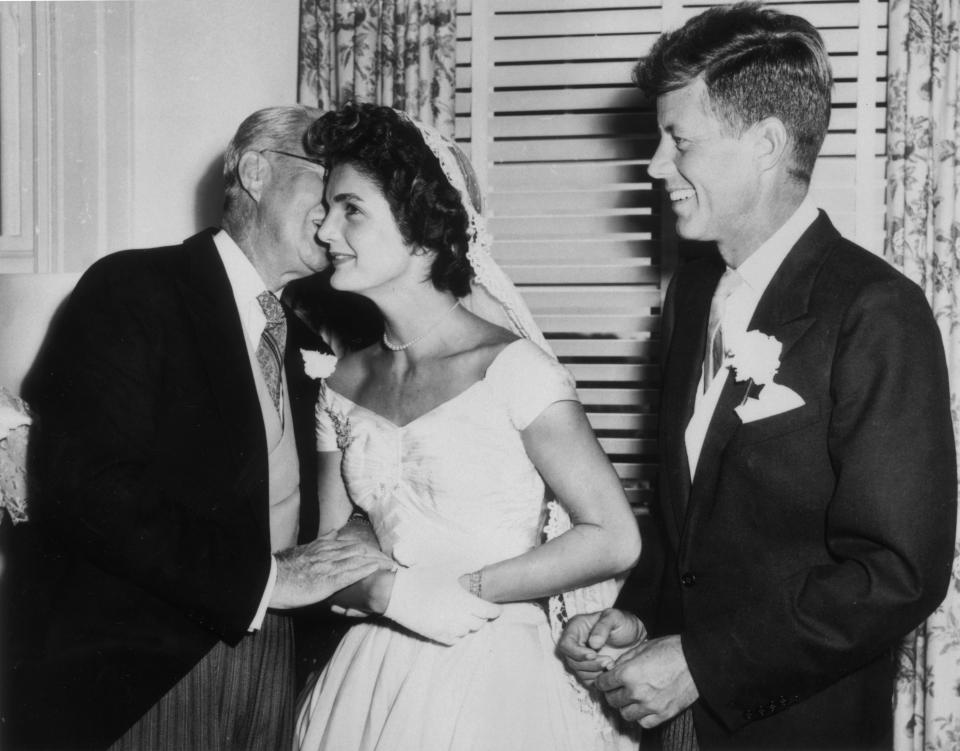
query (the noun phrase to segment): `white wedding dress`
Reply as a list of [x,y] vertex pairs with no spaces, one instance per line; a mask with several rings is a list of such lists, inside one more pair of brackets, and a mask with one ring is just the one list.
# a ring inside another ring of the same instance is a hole
[[[402,427],[325,388],[318,409],[318,449],[324,451],[343,449],[342,473],[352,500],[367,512],[384,551],[403,565],[446,564],[464,573],[524,553],[538,544],[544,508],[544,483],[524,451],[520,432],[553,402],[577,399],[574,381],[566,369],[529,340],[519,340],[502,349],[481,381]],[[595,749],[636,749],[636,741],[617,732],[608,720],[581,709],[583,698],[557,656],[545,612],[537,603],[506,604],[500,617],[450,647],[428,641],[380,617],[361,621],[349,630],[302,706],[297,727],[298,748],[304,751],[584,751]]]

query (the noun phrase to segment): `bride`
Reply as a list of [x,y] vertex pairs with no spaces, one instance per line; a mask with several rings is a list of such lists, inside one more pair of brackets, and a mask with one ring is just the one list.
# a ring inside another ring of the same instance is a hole
[[317,412],[322,532],[341,528],[358,508],[365,512],[384,551],[396,561],[396,570],[377,573],[339,594],[338,607],[366,618],[349,630],[303,703],[298,722],[298,746],[305,751],[511,749],[535,750],[636,748],[636,744],[565,671],[555,653],[555,639],[567,616],[612,605],[618,589],[616,578],[635,564],[641,548],[637,528],[618,478],[593,435],[569,372],[556,360],[511,283],[488,255],[473,172],[456,146],[392,109],[371,105],[352,105],[325,115],[310,128],[310,147],[328,162],[327,215],[319,231],[334,267],[332,286],[370,298],[384,315],[383,341],[342,359],[321,388]]

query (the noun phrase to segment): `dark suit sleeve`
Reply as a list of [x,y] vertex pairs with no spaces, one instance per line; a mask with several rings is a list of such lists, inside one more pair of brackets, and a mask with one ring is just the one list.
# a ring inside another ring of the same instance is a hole
[[[647,517],[641,517],[640,522],[643,545],[640,562],[631,573],[616,604],[619,608],[628,610],[639,616],[652,636],[677,633],[680,627],[681,604],[674,584],[676,577],[670,575],[677,569],[676,558],[667,528],[665,514],[670,513],[671,506],[665,499],[658,503],[652,504]],[[659,356],[661,377],[665,374],[667,353],[670,349],[677,312],[676,299],[678,278],[675,274],[668,287],[664,299],[661,318],[661,331]],[[658,492],[665,496],[667,484],[661,476],[658,486]],[[664,466],[661,460],[659,472],[664,473]]]
[[[197,394],[177,393],[173,374],[184,364],[176,360],[184,351],[173,339],[185,335],[170,325],[171,309],[181,304],[168,279],[152,278],[136,265],[111,262],[94,266],[77,286],[51,339],[44,371],[36,449],[44,483],[38,514],[56,530],[60,543],[102,571],[165,600],[227,641],[237,641],[246,631],[264,591],[270,568],[269,543],[244,514],[223,512],[237,503],[226,497],[228,483],[187,492],[183,468],[184,450],[207,417],[198,408],[196,424],[170,425],[171,404],[188,404]],[[207,453],[211,464],[218,461],[220,447],[210,440],[193,454]]]
[[660,362],[661,372],[664,371],[666,358],[672,339],[676,316],[676,296],[677,278],[676,274],[668,286],[664,299],[661,318],[660,357]]
[[[669,595],[665,573],[669,569],[672,555],[661,511],[654,502],[648,510],[637,519],[643,544],[639,562],[629,573],[615,603],[615,607],[633,613],[639,617],[650,634],[659,635],[663,632],[664,624],[673,624],[673,634],[677,628],[676,619],[669,616],[675,612],[677,603]],[[674,284],[670,283],[666,294],[661,317],[660,365],[662,374],[665,355],[669,345],[675,308],[674,297]]]
[[757,597],[745,592],[739,607],[694,624],[681,633],[684,652],[703,701],[732,729],[758,717],[754,708],[769,706],[771,712],[805,698],[875,659],[931,613],[946,594],[954,549],[957,481],[947,374],[940,336],[925,299],[915,285],[889,278],[864,286],[843,315],[832,362],[809,363],[807,367],[829,369],[829,402],[820,408],[827,411],[826,448],[795,444],[810,465],[820,464],[796,484],[795,496],[827,499],[823,519],[824,552],[815,566],[805,562],[792,573],[785,572],[777,590]]

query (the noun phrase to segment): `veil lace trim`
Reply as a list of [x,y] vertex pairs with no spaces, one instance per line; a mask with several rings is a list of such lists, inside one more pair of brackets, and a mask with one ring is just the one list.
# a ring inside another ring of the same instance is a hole
[[[513,283],[490,255],[492,241],[482,214],[482,198],[475,174],[466,156],[455,143],[441,136],[436,130],[404,115],[417,128],[430,151],[435,155],[446,178],[458,192],[468,217],[468,258],[475,275],[471,285],[471,291],[463,300],[463,305],[473,313],[535,343],[552,357],[556,356]],[[623,581],[619,577],[552,596],[548,599],[548,618],[554,641],[558,640],[569,618],[576,614],[598,611],[613,605]],[[594,692],[582,686],[569,672],[568,679],[577,691],[580,708],[594,719],[597,731],[605,737],[615,734],[615,723],[608,719],[606,706]],[[568,513],[555,497],[547,501],[546,516],[542,531],[543,541],[556,538],[573,527]]]
[[438,160],[444,175],[461,196],[461,200],[468,217],[468,259],[475,275],[471,292],[464,301],[465,306],[473,312],[490,320],[486,313],[488,304],[475,298],[484,294],[492,298],[493,308],[489,313],[498,325],[502,325],[504,315],[509,323],[508,328],[519,335],[534,342],[550,355],[554,354],[512,282],[493,259],[490,253],[492,241],[482,214],[482,199],[477,181],[467,158],[456,144],[444,138],[436,131],[418,122],[410,120],[418,129],[425,143]]

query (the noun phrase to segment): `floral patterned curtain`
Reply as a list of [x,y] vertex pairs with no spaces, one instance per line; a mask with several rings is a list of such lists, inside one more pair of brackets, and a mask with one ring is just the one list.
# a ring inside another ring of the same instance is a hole
[[454,136],[456,39],[456,0],[301,0],[299,102],[327,109],[335,108],[350,100],[390,105],[434,127],[449,138]]
[[[887,258],[924,289],[941,330],[951,375],[952,407],[955,435],[960,436],[960,157],[957,152],[960,141],[960,0],[890,0],[889,13],[887,131]],[[958,542],[950,591],[941,607],[902,643],[895,706],[895,750],[900,751],[926,751],[936,749],[960,749],[960,546]]]

